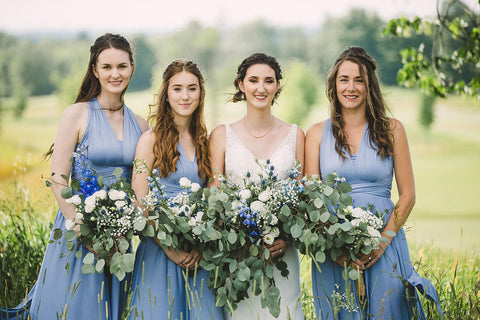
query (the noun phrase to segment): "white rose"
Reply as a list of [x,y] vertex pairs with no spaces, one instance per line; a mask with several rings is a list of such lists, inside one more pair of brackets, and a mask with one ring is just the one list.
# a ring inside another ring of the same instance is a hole
[[195,226],[197,222],[195,218],[190,218],[188,222],[189,226]]
[[81,212],[77,212],[75,218],[77,220],[83,220],[84,217],[82,213]]
[[117,194],[118,200],[125,199],[126,197],[126,192],[124,191],[118,191]]
[[275,238],[279,236],[280,234],[280,232],[278,228],[277,227],[273,227],[270,232],[271,235]]
[[108,192],[108,197],[112,200],[119,200],[120,198],[118,196],[118,191],[113,189]]
[[252,211],[257,211],[259,213],[263,213],[265,210],[265,204],[263,202],[256,200],[250,204],[250,207]]
[[192,183],[191,186],[191,190],[192,192],[196,192],[200,190],[201,186],[197,183]]
[[67,199],[66,198],[66,203],[68,204],[72,204],[76,206],[80,205],[81,203],[81,199],[79,195],[73,195],[73,196]]
[[360,218],[364,217],[365,213],[366,212],[362,209],[358,207],[352,210],[352,216],[356,218]]
[[377,238],[381,237],[381,235],[379,231],[370,226],[367,226],[367,229],[370,235],[373,237]]
[[96,203],[96,197],[93,195],[90,196],[85,199],[85,206],[95,207]]
[[353,206],[347,206],[345,210],[346,210],[346,212],[351,214],[353,211]]
[[107,195],[106,191],[102,189],[103,190],[100,190],[96,192],[95,191],[96,196],[98,199],[102,199],[102,200],[106,199]]
[[276,225],[278,223],[278,219],[277,216],[272,214],[271,216],[271,220],[270,224],[272,225]]
[[182,177],[181,179],[180,177],[179,184],[182,188],[186,188],[191,187],[191,182],[188,178],[184,177]]
[[263,202],[267,202],[271,196],[271,194],[270,189],[269,191],[268,189],[264,191],[259,194],[258,199]]
[[86,204],[85,207],[85,211],[86,213],[90,213],[93,212],[94,208],[95,208],[95,204],[91,205],[92,204]]
[[115,200],[115,205],[118,210],[125,206],[126,205],[127,205],[126,201],[122,200],[117,200],[116,202]]
[[246,200],[250,198],[251,196],[251,191],[247,189],[244,189],[240,191],[239,195],[242,200]]
[[75,221],[72,219],[67,219],[65,222],[65,226],[67,230],[73,230],[73,229],[75,226]]
[[242,203],[240,201],[236,200],[235,200],[233,201],[232,202],[232,209],[234,209],[234,210],[242,206]]
[[263,240],[265,244],[270,245],[274,242],[274,238],[273,235],[269,234],[265,234],[267,235],[264,235]]

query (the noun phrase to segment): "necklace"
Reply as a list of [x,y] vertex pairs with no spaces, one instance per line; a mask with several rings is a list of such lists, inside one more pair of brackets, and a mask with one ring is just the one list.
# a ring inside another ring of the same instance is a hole
[[122,110],[124,106],[124,103],[121,107],[114,109],[116,108],[103,108],[103,107],[101,108],[105,111],[110,111],[114,112]]
[[253,137],[254,138],[259,139],[264,137],[265,136],[273,129],[275,121],[274,122],[273,114],[272,116],[272,125],[268,128],[266,132],[260,135],[254,135],[248,127],[246,119],[246,115],[243,119],[243,122],[246,129],[249,135]]

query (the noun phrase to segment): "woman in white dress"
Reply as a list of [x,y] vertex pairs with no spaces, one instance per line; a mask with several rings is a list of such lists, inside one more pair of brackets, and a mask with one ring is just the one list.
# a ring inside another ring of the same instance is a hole
[[[289,124],[273,116],[271,112],[271,108],[281,89],[280,84],[282,73],[280,66],[274,57],[261,53],[255,53],[244,60],[239,66],[234,84],[237,91],[232,99],[233,103],[246,100],[247,112],[243,118],[230,124],[220,125],[213,130],[210,136],[211,169],[215,172],[223,174],[240,186],[243,182],[242,176],[246,171],[253,172],[257,171],[258,166],[255,159],[265,162],[268,158],[276,169],[279,180],[288,178],[287,170],[298,161],[303,165],[304,157],[304,132],[295,125]],[[304,319],[300,297],[299,263],[297,251],[294,247],[288,246],[285,240],[277,239],[271,245],[267,246],[274,258],[283,255],[282,259],[287,263],[289,272],[288,278],[282,276],[279,270],[274,268],[274,278],[277,287],[280,291],[281,303],[281,313],[277,319]],[[248,300],[241,301],[235,311],[224,309],[225,319],[276,319],[269,313],[268,308],[262,308],[260,296],[255,296],[251,294]],[[219,185],[219,181],[214,179],[210,185]]]

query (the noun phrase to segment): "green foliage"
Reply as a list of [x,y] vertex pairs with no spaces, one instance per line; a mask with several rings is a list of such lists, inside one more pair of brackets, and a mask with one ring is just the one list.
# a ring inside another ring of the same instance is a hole
[[428,42],[432,44],[432,51],[431,55],[425,53],[425,43],[415,46],[410,45],[400,51],[403,67],[398,73],[398,83],[407,87],[419,86],[424,92],[444,98],[448,93],[460,93],[480,99],[480,56],[480,30],[479,7],[473,3],[471,8],[464,2],[456,0],[444,0],[439,3],[437,19],[429,20],[416,17],[412,19],[402,18],[390,20],[383,34],[395,37],[408,38],[413,34],[425,34],[428,38]]
[[152,49],[144,36],[138,36],[133,39],[134,46],[135,60],[135,72],[133,76],[129,85],[129,90],[135,91],[140,90],[148,89],[151,87],[152,75],[152,71],[155,64],[156,60],[154,53]]
[[434,105],[436,100],[436,96],[423,94],[421,98],[421,106],[419,111],[419,115],[418,119],[420,124],[424,129],[429,130],[431,125],[434,121]]
[[16,192],[15,196],[3,197],[0,198],[0,300],[0,307],[12,307],[17,305],[26,295],[35,282],[37,277],[47,243],[51,227],[38,218],[39,214],[35,204],[27,199],[19,187]]
[[301,125],[303,121],[309,114],[311,110],[315,105],[319,95],[321,86],[321,82],[317,73],[309,66],[305,63],[299,60],[295,60],[289,65],[288,72],[288,76],[283,84],[286,87],[284,92],[285,96],[284,105],[282,105],[284,120],[290,123],[294,123]]

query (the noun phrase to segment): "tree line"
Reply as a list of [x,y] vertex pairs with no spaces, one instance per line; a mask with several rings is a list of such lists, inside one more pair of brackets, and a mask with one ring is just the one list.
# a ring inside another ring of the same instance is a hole
[[[226,29],[219,26],[205,26],[196,21],[191,21],[182,28],[168,33],[152,35],[143,34],[125,35],[133,43],[135,51],[136,69],[129,88],[130,92],[152,88],[157,89],[161,80],[161,73],[168,63],[177,58],[194,59],[201,67],[207,80],[209,95],[221,97],[231,88],[237,65],[247,56],[254,52],[265,52],[278,58],[287,75],[286,83],[293,94],[290,100],[300,108],[308,108],[316,102],[321,86],[329,69],[340,52],[347,46],[362,46],[375,58],[379,66],[379,77],[384,85],[417,85],[414,78],[418,73],[418,64],[412,67],[412,60],[408,55],[418,55],[419,50],[425,58],[439,52],[432,40],[433,34],[418,26],[418,20],[402,18],[384,22],[377,13],[361,9],[353,9],[342,17],[328,17],[318,28],[310,30],[298,27],[277,28],[261,20],[252,21],[231,29]],[[34,40],[17,37],[0,32],[0,108],[4,107],[5,98],[12,102],[11,108],[16,117],[21,117],[27,105],[28,96],[35,95],[57,94],[66,106],[74,101],[88,58],[88,49],[92,40],[84,31],[73,38],[63,39],[45,38]],[[465,82],[477,73],[479,69],[459,72],[449,65],[443,74],[455,73],[454,80]],[[466,29],[459,18],[468,17],[468,12],[460,5],[450,5],[448,13],[457,18],[459,24]],[[443,35],[442,50],[454,49],[461,45],[461,40]],[[308,112],[292,112],[290,121],[301,122],[297,117]],[[462,3],[458,0],[443,0],[444,3]],[[434,87],[425,83],[422,89]],[[436,90],[424,90],[431,93]]]

